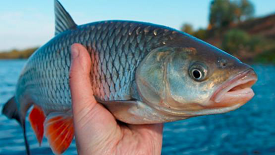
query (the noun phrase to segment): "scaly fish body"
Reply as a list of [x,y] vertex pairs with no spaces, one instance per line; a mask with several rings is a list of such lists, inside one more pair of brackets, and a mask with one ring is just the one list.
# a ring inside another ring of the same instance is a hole
[[151,124],[175,121],[197,116],[222,113],[235,110],[250,100],[255,95],[251,87],[258,79],[253,69],[236,58],[217,48],[185,33],[163,26],[140,22],[128,21],[106,21],[77,26],[69,15],[59,2],[55,0],[56,24],[56,36],[33,54],[29,59],[21,74],[17,84],[15,96],[10,99],[3,108],[3,114],[18,121],[23,128],[26,147],[29,155],[28,144],[25,129],[25,117],[29,107],[34,106],[29,116],[31,125],[35,132],[40,144],[44,135],[46,136],[54,153],[61,154],[69,147],[74,135],[74,131],[72,123],[71,96],[69,85],[69,76],[71,61],[70,49],[72,44],[79,43],[85,46],[90,54],[91,62],[91,82],[93,94],[98,102],[102,104],[120,121],[131,124]]
[[[144,57],[153,49],[160,47],[165,46],[178,37],[179,32],[169,28],[146,23],[125,21],[105,21],[79,26],[76,29],[68,30],[58,35],[46,44],[37,50],[29,59],[19,79],[17,87],[16,98],[19,102],[19,98],[26,99],[25,95],[29,96],[30,101],[26,101],[27,103],[32,102],[39,105],[46,112],[65,110],[71,109],[71,99],[69,85],[69,72],[71,63],[70,56],[70,46],[74,43],[80,43],[86,47],[90,53],[92,62],[91,78],[94,94],[96,98],[103,101],[116,100],[129,100],[138,94],[133,94],[131,90],[133,82],[135,81],[135,72],[137,67]],[[186,37],[185,34],[179,37]]]

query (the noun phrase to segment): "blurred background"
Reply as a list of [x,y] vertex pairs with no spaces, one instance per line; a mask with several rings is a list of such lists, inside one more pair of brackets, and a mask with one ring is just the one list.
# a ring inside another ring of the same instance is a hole
[[[251,101],[236,111],[218,115],[204,116],[165,124],[162,154],[177,154],[196,155],[201,154],[205,155],[212,154],[232,155],[261,154],[275,154],[275,47],[275,1],[271,0],[200,0],[186,1],[180,0],[168,1],[150,0],[128,1],[124,0],[110,1],[105,0],[97,1],[80,0],[76,1],[69,1],[61,0],[61,2],[74,19],[78,25],[96,21],[113,19],[142,21],[165,25],[183,31],[214,45],[237,57],[252,66],[258,74],[259,79],[254,88],[256,95]],[[42,1],[32,0],[26,1],[15,0],[11,1],[2,1],[0,7],[0,110],[3,105],[14,93],[17,79],[28,57],[38,48],[44,44],[54,36],[54,22],[53,1]],[[16,122],[0,115],[0,154],[24,154],[25,150],[22,130]],[[43,140],[42,148],[38,146],[35,136],[28,122],[27,127],[27,132],[32,154],[52,154],[47,142]],[[75,142],[64,154],[76,154]]]

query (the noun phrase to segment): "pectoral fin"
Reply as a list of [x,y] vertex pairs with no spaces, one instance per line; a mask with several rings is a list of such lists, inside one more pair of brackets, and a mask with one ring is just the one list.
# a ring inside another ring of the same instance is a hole
[[74,136],[73,119],[72,115],[68,113],[50,113],[46,120],[44,124],[45,130],[45,135],[47,138],[52,150],[55,154],[62,154],[70,145],[72,141]]
[[166,117],[158,112],[157,110],[153,108],[142,102],[134,100],[126,100],[124,101],[98,101],[101,103],[119,120],[126,123],[133,124],[153,124],[158,123],[167,122]]

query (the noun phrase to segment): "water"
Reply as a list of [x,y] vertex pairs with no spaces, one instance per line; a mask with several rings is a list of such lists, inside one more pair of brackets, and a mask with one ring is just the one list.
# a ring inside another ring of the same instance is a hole
[[[230,113],[215,115],[198,117],[171,123],[166,123],[164,129],[163,147],[162,154],[205,155],[232,155],[261,154],[268,155],[275,154],[275,70],[275,66],[254,65],[254,67],[259,76],[259,80],[254,87],[256,95],[250,102],[239,109]],[[25,154],[25,150],[22,130],[14,120],[9,120],[4,116],[0,114],[0,154],[17,155]],[[3,105],[14,93],[16,82],[22,68],[26,61],[24,60],[14,60],[6,61],[0,60],[0,109],[2,109]],[[40,148],[34,134],[30,127],[29,123],[27,123],[27,134],[31,149],[32,154],[47,155],[52,153],[45,138]],[[66,155],[76,154],[76,149],[74,141],[65,153]]]

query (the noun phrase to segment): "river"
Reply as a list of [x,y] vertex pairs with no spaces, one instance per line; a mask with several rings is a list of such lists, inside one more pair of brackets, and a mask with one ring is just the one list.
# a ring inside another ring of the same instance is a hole
[[[252,65],[258,75],[259,79],[254,88],[256,96],[251,101],[239,109],[225,114],[203,116],[165,124],[164,129],[163,145],[162,154],[165,155],[175,154],[190,155],[233,155],[260,154],[267,155],[275,154],[275,66],[269,65]],[[0,155],[20,155],[25,154],[25,149],[22,131],[17,122],[13,120],[9,120],[0,113]],[[27,60],[0,60],[0,109],[2,109],[3,105],[14,93],[17,79],[26,61]],[[52,154],[51,150],[45,138],[40,148],[28,121],[27,121],[27,134],[32,154],[47,155]],[[76,154],[76,147],[74,141],[64,155],[69,155]]]

